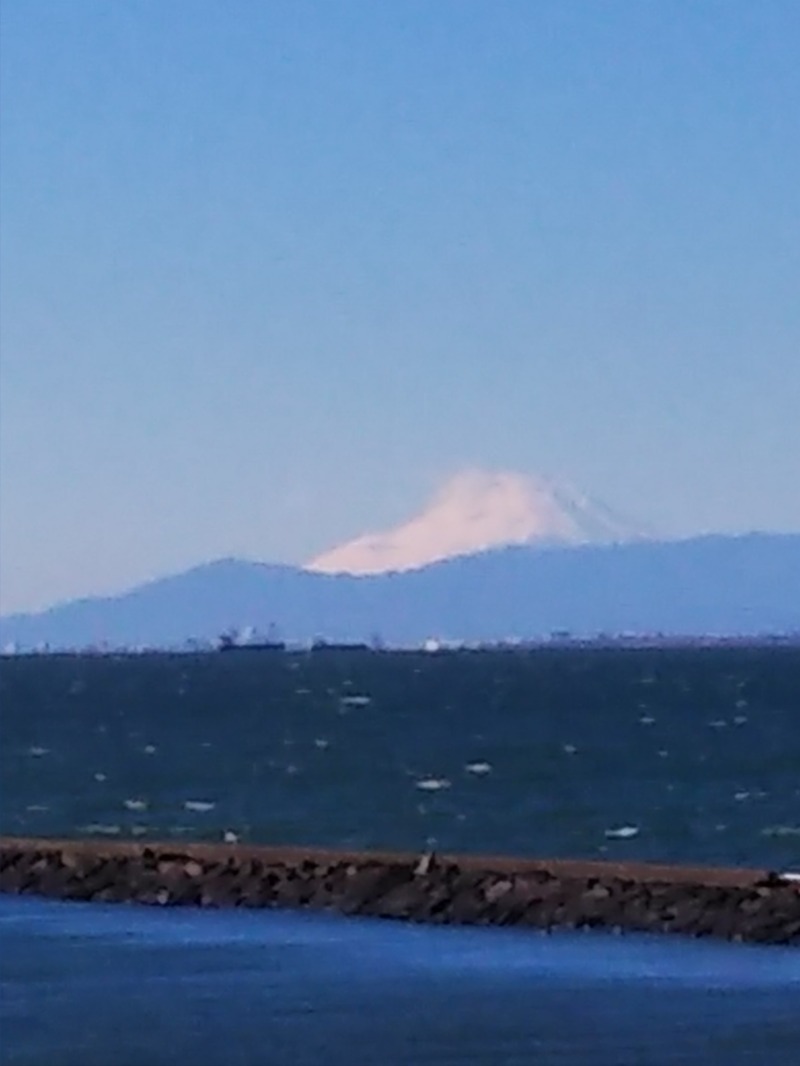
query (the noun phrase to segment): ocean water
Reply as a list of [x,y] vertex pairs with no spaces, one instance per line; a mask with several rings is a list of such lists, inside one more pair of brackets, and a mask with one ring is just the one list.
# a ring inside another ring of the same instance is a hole
[[4,1066],[462,1066],[783,1066],[800,1061],[800,956],[797,950],[664,938],[565,933],[549,935],[506,929],[443,928],[297,912],[197,911],[0,898],[0,1063]]
[[[0,661],[0,832],[29,834],[250,841],[454,850],[535,855],[637,858],[800,868],[800,652],[788,648],[684,651],[542,651],[530,654],[369,654],[7,658]],[[298,912],[219,911],[69,903],[0,896],[0,1065],[5,1066],[486,1066],[769,1066],[800,1061],[800,952],[667,937],[435,927]]]
[[604,857],[800,868],[800,649],[790,648],[670,650],[542,650],[529,653],[432,654],[351,653],[301,654],[247,653],[113,657],[9,657],[0,661],[0,833],[222,840],[362,847],[415,848],[564,857]]

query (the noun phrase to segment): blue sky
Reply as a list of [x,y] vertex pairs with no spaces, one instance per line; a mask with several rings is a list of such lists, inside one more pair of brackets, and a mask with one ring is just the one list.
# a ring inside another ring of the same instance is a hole
[[795,0],[606,0],[399,0],[275,0],[6,0],[2,9],[0,484],[0,608],[5,612],[90,592],[104,592],[222,554],[297,562],[346,537],[405,518],[444,477],[465,466],[501,467],[567,478],[607,503],[673,535],[705,530],[800,529],[800,71],[800,7]]

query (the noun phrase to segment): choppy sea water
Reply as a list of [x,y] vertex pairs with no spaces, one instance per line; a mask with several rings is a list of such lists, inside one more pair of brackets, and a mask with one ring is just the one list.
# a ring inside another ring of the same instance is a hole
[[610,857],[800,868],[800,650],[791,648],[672,650],[542,650],[525,654],[253,653],[111,657],[16,657],[0,659],[0,832],[24,834],[243,840],[359,847],[423,848],[546,856]]
[[338,1066],[666,1066],[787,1066],[800,1056],[800,955],[794,950],[650,937],[433,927],[296,912],[197,911],[0,898],[0,1062],[5,1066]]

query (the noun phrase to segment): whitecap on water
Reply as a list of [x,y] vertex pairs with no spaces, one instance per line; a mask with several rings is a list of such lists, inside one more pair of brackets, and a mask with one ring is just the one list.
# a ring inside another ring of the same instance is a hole
[[653,725],[656,721],[655,717],[648,715],[644,715],[639,718],[640,724],[645,725]]
[[121,826],[114,824],[109,824],[93,823],[81,828],[81,832],[91,835],[118,835],[121,831]]
[[127,810],[132,811],[145,811],[148,807],[148,803],[146,800],[138,798],[124,799],[124,805]]
[[467,772],[477,776],[483,776],[489,774],[492,770],[492,765],[486,761],[477,761],[466,764],[465,768]]
[[96,772],[93,776],[95,781],[100,782],[104,782],[107,778],[105,773],[101,772]]
[[750,798],[751,793],[745,790],[734,792],[734,800],[739,801],[743,801]]
[[31,804],[26,807],[26,811],[33,813],[44,812],[48,811],[50,809],[49,806],[42,804]]
[[625,825],[617,827],[613,827],[605,830],[604,836],[609,839],[630,839],[637,836],[640,831],[639,826],[629,825]]
[[800,837],[800,826],[784,825],[778,825],[768,826],[761,830],[761,835],[767,837]]
[[315,747],[320,750],[324,750],[328,748],[330,742],[325,738],[315,738],[314,743]]
[[567,754],[572,755],[576,754],[578,749],[575,745],[571,744],[564,744],[561,749]]
[[348,695],[346,696],[341,696],[339,701],[342,706],[362,707],[369,705],[372,701],[371,697],[366,695]]
[[214,809],[217,803],[203,800],[188,800],[184,802],[184,808],[188,811],[199,813],[205,813]]
[[222,835],[223,842],[232,844],[239,842],[239,835],[231,830],[225,830]]
[[709,727],[719,729],[727,727],[728,723],[726,719],[716,719],[708,722]]
[[748,720],[747,715],[736,715],[733,720],[734,724],[739,725],[745,724]]
[[28,750],[28,754],[33,757],[41,757],[49,753],[50,749],[40,746],[31,746]]
[[448,779],[444,778],[427,777],[421,779],[416,782],[416,788],[423,791],[432,792],[450,788],[451,783]]

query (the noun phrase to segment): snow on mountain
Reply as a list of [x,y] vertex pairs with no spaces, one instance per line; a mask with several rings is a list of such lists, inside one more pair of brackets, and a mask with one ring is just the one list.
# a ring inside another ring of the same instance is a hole
[[440,560],[509,545],[530,545],[602,543],[627,541],[640,538],[644,533],[622,520],[604,506],[545,478],[501,471],[467,470],[448,480],[419,515],[391,530],[366,534],[321,554],[306,565],[307,570],[329,573],[371,574],[415,569]]

